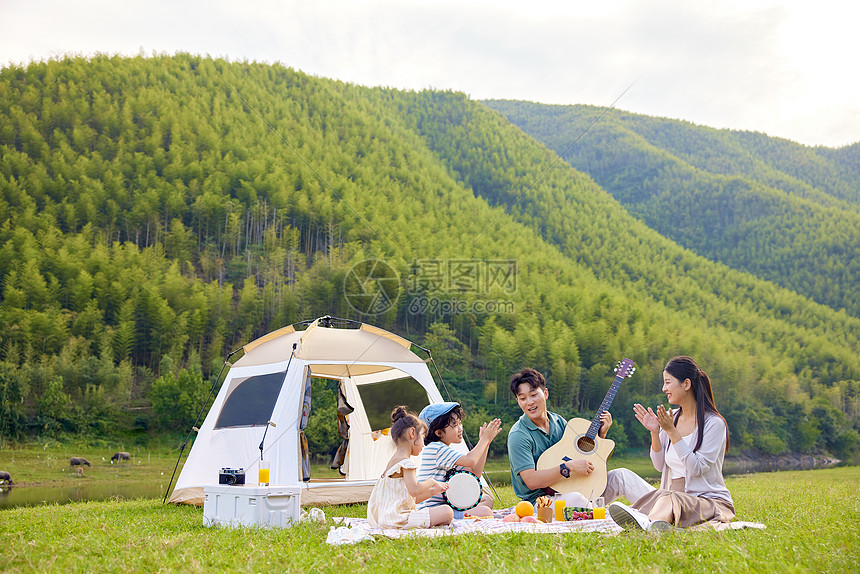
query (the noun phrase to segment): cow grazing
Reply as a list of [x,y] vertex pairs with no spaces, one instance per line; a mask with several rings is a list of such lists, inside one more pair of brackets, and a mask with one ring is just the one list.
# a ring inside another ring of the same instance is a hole
[[111,465],[115,461],[119,462],[120,461],[130,461],[130,454],[127,452],[116,452],[111,458]]
[[13,482],[10,473],[6,471],[0,471],[0,484],[9,484],[9,485],[13,484]]
[[86,465],[87,467],[91,466],[90,462],[85,459],[81,457],[70,457],[70,467],[81,466]]

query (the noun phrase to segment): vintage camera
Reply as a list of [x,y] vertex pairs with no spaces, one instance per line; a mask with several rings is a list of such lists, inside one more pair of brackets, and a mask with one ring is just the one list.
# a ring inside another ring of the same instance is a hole
[[237,469],[221,468],[219,475],[219,484],[236,485],[245,485],[245,473],[243,468]]

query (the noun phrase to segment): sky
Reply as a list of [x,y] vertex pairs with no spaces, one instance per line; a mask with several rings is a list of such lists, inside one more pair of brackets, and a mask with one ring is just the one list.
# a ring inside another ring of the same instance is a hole
[[635,113],[684,120],[708,127],[755,131],[812,146],[840,147],[860,141],[860,76],[858,72],[860,3],[848,0],[719,0],[705,3],[686,0],[513,1],[509,0],[82,0],[0,0],[0,68],[70,55],[119,54],[132,56],[186,52],[238,61],[276,62],[308,74],[364,85],[414,90],[431,89],[461,91],[474,99],[517,99],[549,104],[611,106]]

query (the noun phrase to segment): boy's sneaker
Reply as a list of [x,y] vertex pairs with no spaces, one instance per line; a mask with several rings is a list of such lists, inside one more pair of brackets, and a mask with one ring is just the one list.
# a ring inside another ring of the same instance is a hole
[[614,522],[626,530],[650,530],[651,522],[646,515],[628,506],[618,502],[614,502],[609,505],[609,513]]

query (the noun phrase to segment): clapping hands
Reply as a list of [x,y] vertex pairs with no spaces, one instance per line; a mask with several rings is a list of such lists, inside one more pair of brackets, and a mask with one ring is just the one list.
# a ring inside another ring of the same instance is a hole
[[658,432],[661,428],[667,432],[675,428],[674,422],[671,413],[665,409],[663,405],[658,405],[656,413],[649,407],[647,409],[638,403],[634,405],[634,412],[636,417],[645,428],[653,432]]
[[658,432],[660,427],[657,416],[650,407],[646,408],[637,403],[633,406],[634,410],[635,416],[644,427],[650,431],[654,432]]
[[659,426],[664,430],[668,432],[675,429],[675,426],[673,418],[670,412],[662,405],[658,405],[656,413],[657,418]]

